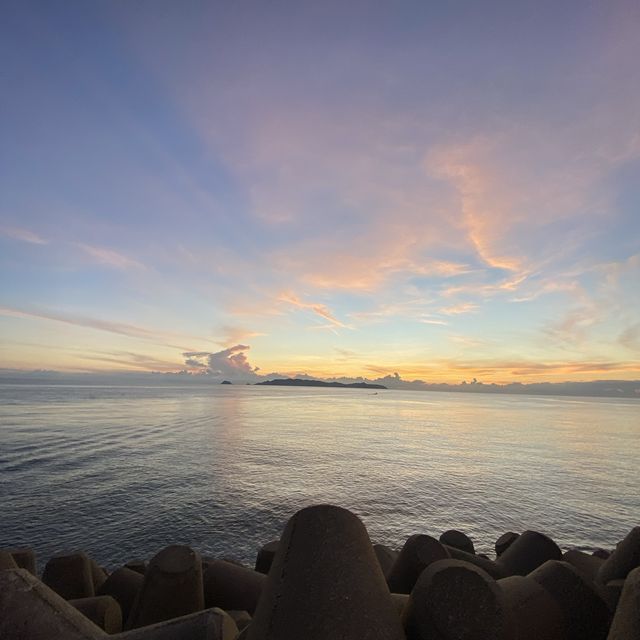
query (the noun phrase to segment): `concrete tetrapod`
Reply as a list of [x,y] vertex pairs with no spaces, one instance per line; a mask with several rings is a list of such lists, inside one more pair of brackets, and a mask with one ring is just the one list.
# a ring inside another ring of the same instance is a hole
[[19,568],[23,568],[27,570],[35,576],[37,576],[37,571],[36,556],[33,550],[29,548],[8,548],[0,550],[0,554],[3,551],[10,553],[18,567]]
[[109,634],[118,633],[122,631],[122,615],[121,608],[117,601],[111,596],[95,596],[88,598],[70,600],[69,603],[95,624]]
[[224,610],[245,610],[253,614],[267,579],[266,575],[248,568],[222,560],[205,560],[203,564],[203,577],[204,603],[207,608],[218,607]]
[[0,570],[7,570],[16,569],[20,568],[16,562],[13,556],[10,552],[6,551],[0,551]]
[[607,635],[610,619],[609,609],[605,601],[594,585],[584,577],[577,569],[567,562],[551,560],[545,563],[531,573],[529,577],[535,580],[551,595],[562,611],[565,621],[568,640],[604,640]]
[[279,540],[274,540],[262,546],[258,552],[255,565],[255,571],[262,573],[266,575],[269,571],[279,545]]
[[604,562],[604,560],[595,556],[576,550],[568,550],[563,555],[562,560],[571,564],[588,579],[593,582],[597,581],[597,576],[600,569]]
[[441,543],[431,536],[420,534],[409,536],[387,576],[387,583],[391,592],[409,594],[412,590],[420,575],[425,568],[435,561],[450,558],[450,554]]
[[52,557],[45,566],[42,578],[44,583],[65,599],[75,599],[95,596],[93,578],[92,561],[84,551],[71,554],[63,554]]
[[434,562],[424,570],[411,593],[403,618],[407,640],[512,640],[514,631],[512,618],[503,593],[496,582],[485,572],[475,566],[460,560],[450,559]]
[[623,540],[619,542],[612,554],[605,560],[598,573],[598,581],[605,584],[613,580],[626,578],[629,572],[640,565],[640,527],[634,527]]
[[439,541],[446,546],[455,548],[470,554],[475,554],[475,550],[473,542],[467,535],[460,531],[456,530],[447,530],[439,536]]
[[509,547],[519,536],[519,534],[510,531],[503,534],[495,541],[494,548],[496,553],[496,557],[498,557],[504,553]]
[[378,560],[384,576],[387,578],[398,557],[399,553],[387,546],[379,544],[374,544],[373,546],[374,552]]
[[404,640],[401,624],[364,525],[354,514],[345,509],[330,505],[316,505],[298,511],[288,522],[252,622],[248,628],[247,639],[252,640]]
[[615,615],[613,619],[607,640],[640,640],[640,568],[636,568],[628,574],[618,604]]
[[513,541],[505,551],[497,558],[496,563],[504,569],[506,576],[513,575],[520,575],[525,576],[548,560],[559,560],[563,557],[561,550],[552,539],[545,535],[535,531],[526,531]]
[[126,627],[128,619],[139,592],[141,590],[144,579],[142,575],[126,567],[122,567],[111,573],[96,594],[100,596],[105,595],[113,597],[119,604],[121,608],[123,627]]
[[531,578],[520,576],[512,576],[498,580],[498,585],[501,589],[505,597],[506,603],[512,613],[515,627],[515,640],[564,640],[566,633],[566,624],[561,610],[549,593],[537,582]]
[[213,608],[185,616],[175,618],[159,623],[124,632],[125,633],[108,636],[109,640],[236,640],[238,633],[237,627],[232,618],[220,609]]
[[202,567],[200,555],[189,547],[181,545],[172,545],[162,550],[151,559],[143,579],[143,583],[126,625],[127,630],[182,616],[202,610],[204,606]]
[[0,570],[0,639],[5,640],[94,640],[108,637],[103,630],[94,624],[69,603],[25,569]]
[[508,577],[508,573],[502,566],[486,557],[481,555],[471,554],[456,548],[445,545],[445,547],[452,558],[470,563],[480,568],[496,580],[502,578]]

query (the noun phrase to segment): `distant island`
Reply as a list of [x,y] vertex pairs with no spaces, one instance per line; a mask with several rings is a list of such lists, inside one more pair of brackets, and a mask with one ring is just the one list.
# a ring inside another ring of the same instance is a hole
[[258,385],[287,386],[306,387],[328,387],[351,388],[380,389],[387,389],[385,385],[366,383],[362,382],[354,383],[326,382],[318,380],[313,380],[293,378],[289,378],[285,379],[277,379],[254,383]]

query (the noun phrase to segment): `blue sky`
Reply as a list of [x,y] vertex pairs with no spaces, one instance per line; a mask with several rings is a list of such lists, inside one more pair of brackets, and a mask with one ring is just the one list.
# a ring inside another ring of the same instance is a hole
[[72,2],[10,2],[4,7],[0,38],[3,94],[0,113],[0,367],[73,371],[204,371],[239,378],[270,372],[373,377],[398,371],[404,378],[456,382],[469,377],[498,382],[639,377],[640,163],[640,8],[636,2],[466,2],[442,3]]

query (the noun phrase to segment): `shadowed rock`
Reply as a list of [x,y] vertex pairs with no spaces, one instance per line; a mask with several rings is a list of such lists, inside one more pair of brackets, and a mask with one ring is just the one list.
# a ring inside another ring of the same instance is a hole
[[455,548],[470,554],[475,554],[475,550],[473,542],[467,535],[460,531],[456,530],[448,530],[441,534],[439,541],[446,546]]
[[604,562],[604,560],[595,556],[576,550],[569,550],[563,554],[562,560],[569,563],[582,573],[584,577],[593,582],[595,582],[599,571]]
[[530,578],[536,580],[551,596],[559,606],[564,616],[567,632],[566,637],[570,640],[603,640],[607,637],[610,615],[607,605],[594,585],[584,578],[580,572],[570,564],[566,562],[552,560],[545,563],[530,574]]
[[266,575],[269,571],[279,545],[279,540],[274,540],[262,546],[257,555],[255,566],[255,571],[262,573]]
[[68,602],[96,625],[109,634],[118,633],[122,631],[122,614],[120,606],[116,600],[109,596],[95,596],[95,597],[72,600]]
[[497,581],[504,595],[506,603],[512,614],[515,627],[515,640],[564,640],[566,633],[566,626],[563,614],[559,607],[548,592],[537,582],[530,577],[512,576]]
[[497,557],[501,556],[511,545],[519,536],[519,534],[512,532],[506,532],[499,537],[495,542],[494,546]]
[[509,575],[503,567],[485,556],[468,553],[453,547],[445,546],[451,557],[455,559],[467,562],[476,566],[486,572],[495,580],[506,577]]
[[252,614],[255,610],[266,581],[265,575],[251,569],[234,564],[224,560],[208,560],[203,563],[204,570],[203,575],[204,603],[207,608],[216,607],[226,610],[245,610]]
[[424,570],[411,593],[404,615],[404,624],[407,640],[511,640],[513,636],[513,623],[502,591],[494,580],[478,567],[459,560],[449,559],[434,562]]
[[123,626],[126,626],[127,622],[136,599],[141,589],[144,580],[142,575],[126,567],[122,567],[111,573],[98,591],[97,595],[103,596],[104,595],[113,597],[121,607]]
[[563,557],[561,550],[552,539],[545,535],[534,531],[526,531],[515,539],[496,561],[504,570],[507,576],[512,575],[526,575],[549,560],[559,560]]
[[598,581],[602,583],[606,583],[616,579],[625,579],[628,573],[640,565],[640,527],[634,527],[621,542],[620,541],[611,555],[604,563],[600,569],[598,575]]
[[248,640],[399,640],[403,640],[402,627],[364,525],[356,516],[347,510],[332,505],[319,505],[306,508],[295,514],[286,525],[279,548],[268,576],[266,585],[247,634]]
[[450,554],[440,542],[428,535],[419,534],[408,537],[387,577],[387,583],[391,592],[409,594],[413,588],[423,570],[432,563],[438,560],[450,558]]
[[25,569],[0,570],[0,639],[5,640],[94,640],[108,637],[105,633],[60,596]]
[[25,547],[26,548],[7,548],[2,550],[11,554],[18,568],[22,568],[27,570],[35,576],[37,576],[37,569],[36,556],[33,550]]
[[179,617],[202,610],[204,606],[202,567],[200,555],[188,547],[181,545],[171,545],[158,553],[150,562],[143,579],[143,583],[126,626],[131,629]]
[[618,603],[608,636],[608,640],[636,640],[640,639],[640,568],[636,568],[629,573],[625,581],[623,590]]
[[593,551],[592,555],[595,557],[601,558],[601,559],[605,560],[610,557],[611,553],[612,552],[604,549],[598,548]]
[[374,544],[373,546],[374,552],[377,558],[385,578],[390,574],[392,568],[398,557],[399,553],[387,546],[379,544]]
[[42,581],[65,599],[75,599],[95,596],[93,580],[92,562],[88,555],[82,551],[72,554],[63,554],[55,556],[48,561],[43,572]]
[[109,639],[118,640],[237,640],[238,630],[232,618],[220,609],[214,608],[151,625],[110,636]]

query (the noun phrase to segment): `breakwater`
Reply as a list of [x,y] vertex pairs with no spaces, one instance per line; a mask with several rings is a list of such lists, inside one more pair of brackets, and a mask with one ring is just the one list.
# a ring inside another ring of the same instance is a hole
[[635,640],[640,637],[640,527],[633,528],[624,539],[589,554],[574,549],[563,553],[551,537],[536,531],[506,532],[495,541],[493,554],[477,554],[474,541],[462,531],[446,530],[437,538],[422,533],[409,536],[400,550],[372,543],[363,522],[349,510],[329,505],[316,505],[300,510],[290,518],[279,540],[268,542],[258,550],[255,565],[249,568],[223,558],[207,557],[184,545],[168,545],[148,561],[133,559],[109,573],[84,552],[59,554],[49,559],[39,575],[34,553],[29,548],[0,550],[0,637],[6,640],[123,638],[129,640],[302,640]]

